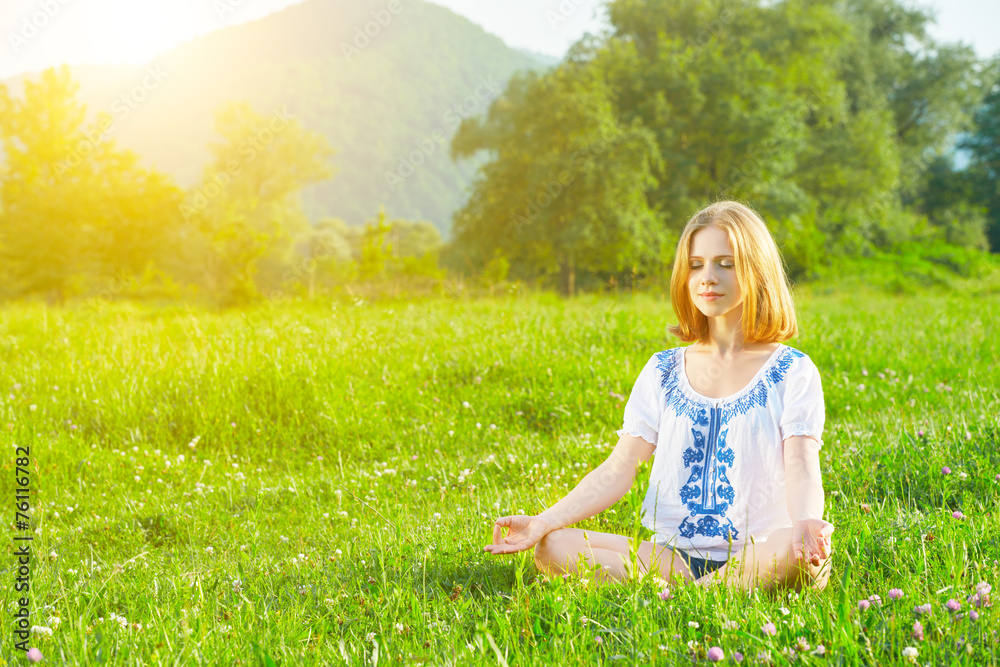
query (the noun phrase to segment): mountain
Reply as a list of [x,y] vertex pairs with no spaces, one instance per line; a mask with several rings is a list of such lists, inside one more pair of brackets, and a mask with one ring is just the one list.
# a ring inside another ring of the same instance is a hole
[[305,128],[322,133],[337,152],[332,161],[337,173],[330,181],[309,187],[303,194],[304,209],[313,221],[335,216],[356,225],[375,215],[382,204],[388,217],[430,221],[449,239],[452,214],[467,199],[467,186],[484,156],[454,164],[448,155],[448,146],[462,116],[483,114],[516,70],[549,68],[552,58],[509,48],[500,39],[447,8],[419,0],[309,0],[252,22],[219,30],[184,43],[142,67],[77,67],[72,70],[81,85],[80,98],[92,113],[105,110],[116,120],[108,134],[121,146],[137,151],[148,164],[172,175],[185,187],[199,182],[209,158],[208,144],[220,140],[214,130],[214,113],[224,102],[246,100],[263,116],[284,111],[296,117]]

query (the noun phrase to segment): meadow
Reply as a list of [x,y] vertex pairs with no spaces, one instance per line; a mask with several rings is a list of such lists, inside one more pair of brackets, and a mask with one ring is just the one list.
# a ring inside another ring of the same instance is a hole
[[[722,649],[722,664],[996,665],[1000,648],[987,586],[1000,584],[1000,526],[996,514],[1000,492],[1000,296],[937,291],[912,295],[824,294],[799,290],[800,336],[787,343],[809,354],[822,372],[827,414],[822,460],[828,519],[835,524],[833,577],[826,591],[779,595],[663,585],[650,578],[599,586],[591,576],[543,579],[526,553],[498,558],[484,552],[495,516],[538,512],[555,502],[611,452],[633,382],[651,353],[680,344],[665,332],[675,316],[662,295],[585,296],[564,300],[542,294],[401,302],[270,302],[251,309],[226,312],[91,302],[56,308],[23,303],[0,309],[0,423],[7,551],[1,564],[5,622],[0,645],[0,665],[25,663],[13,640],[15,536],[32,535],[30,640],[53,665],[498,664],[708,664],[710,647]],[[577,526],[644,537],[636,515],[647,480],[641,471],[631,492],[608,511]],[[14,519],[16,446],[30,448],[30,530],[17,530]]]

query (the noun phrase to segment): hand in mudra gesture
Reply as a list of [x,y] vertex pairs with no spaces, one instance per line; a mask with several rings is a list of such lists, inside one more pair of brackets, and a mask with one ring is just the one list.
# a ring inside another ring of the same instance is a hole
[[812,565],[818,565],[829,557],[831,552],[831,542],[830,537],[834,530],[834,525],[822,519],[805,519],[793,523],[792,551],[796,559],[800,559]]
[[[493,539],[492,544],[484,546],[484,551],[496,554],[514,553],[530,549],[536,545],[553,528],[545,521],[537,516],[516,515],[502,517],[496,520],[493,529]],[[502,530],[505,526],[508,530],[506,536],[502,536]]]

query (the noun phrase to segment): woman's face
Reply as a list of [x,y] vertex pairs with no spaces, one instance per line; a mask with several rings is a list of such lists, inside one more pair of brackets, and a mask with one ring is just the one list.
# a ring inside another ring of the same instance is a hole
[[715,317],[727,315],[737,309],[741,313],[742,293],[737,280],[733,250],[726,232],[718,227],[712,225],[698,231],[692,236],[689,263],[689,274],[688,283],[689,295],[693,303],[706,317]]

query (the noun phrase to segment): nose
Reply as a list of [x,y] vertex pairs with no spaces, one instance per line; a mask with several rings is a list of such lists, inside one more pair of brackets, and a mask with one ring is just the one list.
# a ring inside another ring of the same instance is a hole
[[715,276],[715,271],[711,264],[706,264],[702,270],[701,283],[704,286],[717,284],[717,279]]

